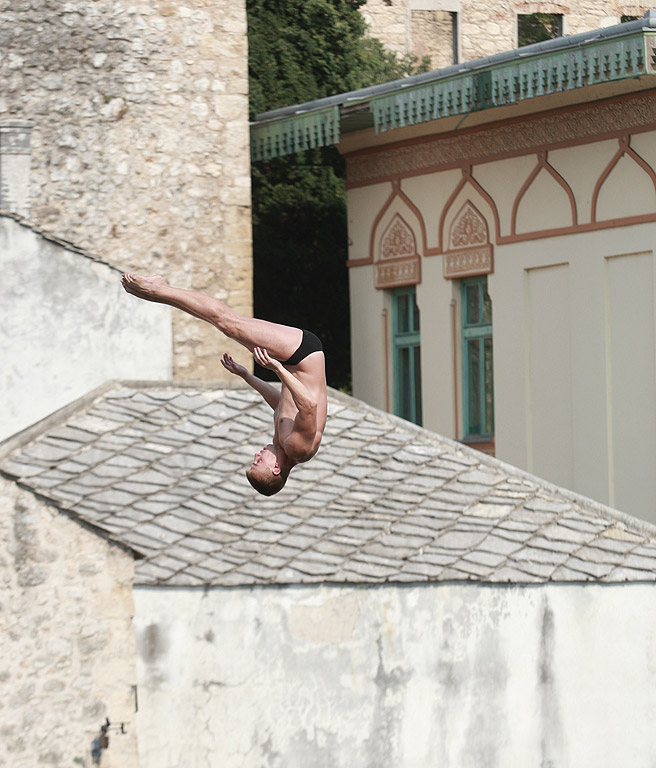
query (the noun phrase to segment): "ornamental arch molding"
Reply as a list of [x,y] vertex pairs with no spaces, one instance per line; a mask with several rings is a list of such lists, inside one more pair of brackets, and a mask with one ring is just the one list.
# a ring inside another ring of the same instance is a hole
[[376,289],[386,289],[417,284],[421,282],[421,259],[418,243],[424,241],[422,220],[418,211],[407,197],[401,192],[399,184],[395,184],[393,192],[374,223],[371,240],[372,246],[371,258],[374,264],[374,279]]
[[596,183],[591,202],[591,219],[593,223],[620,218],[640,220],[647,217],[651,218],[656,212],[656,171],[631,147],[629,134],[619,137],[619,147],[616,153]]
[[493,221],[498,232],[498,217],[492,201],[478,186],[467,182],[471,181],[465,177],[443,213],[440,233],[443,257],[443,275],[446,280],[492,273],[494,268],[493,247],[490,237],[490,223]]
[[527,233],[566,230],[578,226],[578,215],[576,202],[572,189],[560,173],[553,168],[548,161],[548,152],[538,152],[536,165],[520,189],[514,202],[511,217],[511,238]]

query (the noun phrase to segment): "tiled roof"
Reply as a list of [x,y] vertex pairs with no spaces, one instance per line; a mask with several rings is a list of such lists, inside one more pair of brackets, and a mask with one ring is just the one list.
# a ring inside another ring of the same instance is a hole
[[111,385],[0,446],[0,471],[100,532],[143,555],[137,563],[137,584],[222,585],[473,581],[481,583],[610,582],[656,581],[656,528],[547,483],[489,457],[336,392],[329,392],[329,417],[322,447],[313,461],[295,468],[284,490],[269,499],[259,495],[249,486],[243,471],[259,448],[270,440],[271,412],[252,389],[228,384],[135,383]]

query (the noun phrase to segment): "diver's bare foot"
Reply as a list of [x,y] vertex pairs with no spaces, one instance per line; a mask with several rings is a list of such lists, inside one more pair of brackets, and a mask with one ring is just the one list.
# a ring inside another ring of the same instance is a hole
[[128,273],[122,275],[121,281],[125,291],[140,298],[152,301],[161,301],[163,291],[167,286],[166,282],[163,277],[158,275],[154,276],[139,276]]

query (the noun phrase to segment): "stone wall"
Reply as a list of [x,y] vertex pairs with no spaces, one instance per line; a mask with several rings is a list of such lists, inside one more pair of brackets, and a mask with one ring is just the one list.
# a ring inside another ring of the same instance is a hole
[[453,27],[451,14],[446,11],[409,8],[409,0],[368,0],[361,10],[367,23],[370,36],[380,39],[387,48],[402,56],[410,52],[420,61],[425,56],[429,57],[433,69],[445,67],[453,63]]
[[[172,282],[216,295],[244,314],[252,313],[251,225],[245,4],[243,0],[68,0],[0,0],[0,120],[32,120],[32,219],[51,232],[99,255],[121,269],[165,274]],[[184,378],[220,378],[226,375],[219,361],[216,331],[177,312],[174,318],[175,375]],[[233,349],[242,361],[249,357],[241,348]]]
[[566,4],[554,2],[525,2],[509,0],[450,0],[368,0],[362,11],[368,23],[371,35],[380,39],[389,49],[401,54],[411,52],[420,59],[427,54],[431,59],[431,68],[440,69],[453,63],[452,48],[452,25],[449,11],[455,10],[457,14],[459,61],[467,61],[514,49],[517,45],[517,14],[527,14],[539,12],[563,14],[564,18],[564,34],[574,34],[620,23],[622,15],[642,16],[651,6],[618,2],[614,0],[575,0]]
[[410,39],[410,31],[408,27],[408,19],[407,0],[401,0],[395,3],[390,3],[385,0],[368,0],[366,4],[360,8],[368,27],[369,34],[381,40],[387,48],[401,55],[411,50]]
[[442,11],[418,10],[412,12],[410,21],[411,27],[412,52],[417,58],[420,63],[425,56],[429,58],[433,69],[445,68],[453,64],[454,49],[453,44],[453,21],[450,13]]
[[33,768],[37,765],[91,767],[91,745],[106,717],[113,723],[127,722],[125,735],[111,731],[109,746],[102,754],[101,768],[134,768],[138,765],[135,723],[135,648],[132,627],[133,601],[132,596],[133,556],[106,541],[0,477],[0,753],[0,765],[9,768]]

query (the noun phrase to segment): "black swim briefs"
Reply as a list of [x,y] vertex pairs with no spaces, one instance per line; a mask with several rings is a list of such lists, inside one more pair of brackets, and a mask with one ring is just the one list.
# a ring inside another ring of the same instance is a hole
[[283,365],[292,366],[299,364],[304,359],[313,352],[323,351],[322,343],[318,337],[313,333],[304,329],[301,343],[295,352],[285,361],[283,361]]

